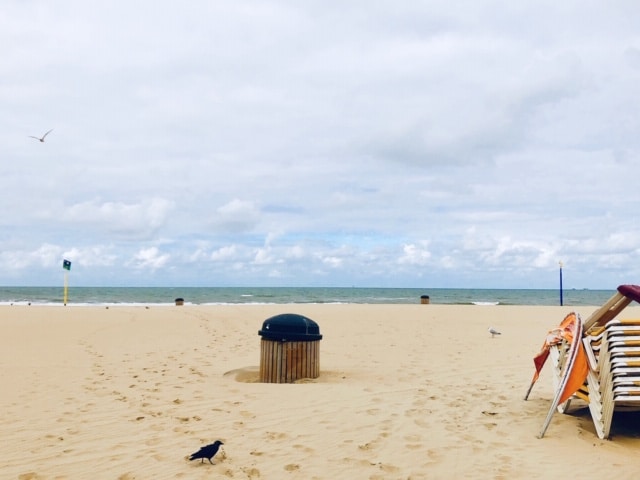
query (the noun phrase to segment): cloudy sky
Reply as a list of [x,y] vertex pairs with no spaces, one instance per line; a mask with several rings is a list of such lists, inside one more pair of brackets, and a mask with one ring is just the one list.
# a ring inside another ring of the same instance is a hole
[[[355,1],[215,0],[167,1],[6,0],[0,7],[0,204],[0,285],[60,285],[63,276],[62,259],[72,260],[72,285],[211,286],[333,286],[557,288],[559,261],[563,262],[565,287],[614,289],[620,283],[640,283],[640,168],[640,3],[634,0],[592,1]],[[44,143],[32,138],[54,128]]]

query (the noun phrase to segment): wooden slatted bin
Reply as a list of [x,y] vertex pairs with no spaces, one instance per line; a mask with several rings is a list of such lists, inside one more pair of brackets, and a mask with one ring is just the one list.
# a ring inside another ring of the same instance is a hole
[[318,378],[320,373],[319,362],[319,353],[321,336],[318,324],[309,318],[296,314],[280,314],[265,320],[261,329],[258,333],[261,337],[260,382],[267,383],[292,383],[299,379],[306,378]]

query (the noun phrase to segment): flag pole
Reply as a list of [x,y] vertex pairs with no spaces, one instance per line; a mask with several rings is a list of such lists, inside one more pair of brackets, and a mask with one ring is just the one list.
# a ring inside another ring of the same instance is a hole
[[64,277],[64,298],[63,302],[65,307],[67,305],[68,293],[68,275],[71,268],[71,261],[67,260],[68,259],[63,259],[63,269],[65,270]]
[[64,302],[63,300],[64,305],[65,307],[67,303],[68,293],[68,272],[69,271],[65,270],[64,277]]

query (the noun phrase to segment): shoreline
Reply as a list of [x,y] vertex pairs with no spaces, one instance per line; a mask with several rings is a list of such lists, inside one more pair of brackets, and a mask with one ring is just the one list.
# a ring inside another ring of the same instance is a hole
[[[587,409],[579,405],[567,415],[556,414],[543,440],[536,437],[550,405],[553,391],[547,365],[527,402],[522,399],[533,375],[533,360],[548,330],[556,326],[573,309],[586,318],[596,307],[482,305],[296,304],[186,306],[163,308],[136,306],[63,308],[53,307],[0,306],[0,374],[3,386],[1,410],[3,478],[39,479],[90,478],[254,478],[332,479],[544,478],[566,471],[587,477],[610,474],[612,464],[621,478],[634,477],[640,464],[636,454],[640,444],[640,415],[614,418],[612,441],[598,440]],[[264,320],[279,313],[299,313],[316,321],[320,328],[320,377],[289,384],[267,384],[255,382],[260,359],[260,329]],[[224,442],[223,450],[210,463],[189,462],[185,457],[218,438]],[[622,312],[620,318],[640,318],[640,306],[633,304]],[[503,334],[492,339],[487,327],[495,327]]]
[[477,307],[482,308],[491,307],[554,308],[583,309],[596,308],[600,305],[592,304],[560,305],[533,304],[518,304],[482,301],[459,303],[438,303],[420,304],[420,302],[408,303],[394,303],[376,302],[372,303],[360,302],[344,302],[338,301],[316,302],[219,302],[193,303],[185,301],[180,305],[176,305],[175,301],[158,303],[150,302],[100,302],[93,303],[69,302],[65,304],[61,302],[50,302],[46,303],[23,301],[16,302],[0,302],[0,308],[9,307],[33,307],[56,308],[66,307],[71,308],[103,308],[107,307],[138,308],[147,308],[156,307],[160,308],[177,307],[231,307],[235,306],[258,307],[281,306],[330,306],[334,305],[341,306],[355,305],[360,306],[383,306],[387,305],[398,306],[420,306],[428,308],[433,306],[448,307]]

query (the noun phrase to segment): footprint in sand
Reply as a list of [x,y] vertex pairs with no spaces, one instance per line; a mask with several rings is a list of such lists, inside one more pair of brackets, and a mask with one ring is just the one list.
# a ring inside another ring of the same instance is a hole
[[423,448],[423,444],[421,443],[422,439],[423,438],[419,435],[414,434],[412,435],[407,435],[403,437],[406,442],[405,447],[409,450],[418,450]]
[[301,450],[305,453],[310,454],[314,452],[314,449],[304,446],[305,445],[295,444],[297,445],[293,445],[293,448],[300,450]]
[[285,470],[290,472],[295,471],[300,469],[300,465],[296,464],[286,464],[284,468]]
[[419,419],[414,420],[414,422],[417,426],[422,428],[426,428],[430,427],[430,423],[426,420],[421,418]]
[[254,468],[242,468],[243,473],[250,479],[257,478],[261,477],[260,476],[260,472],[258,469]]
[[370,462],[370,461],[363,459],[356,459],[348,457],[342,458],[342,462],[350,465],[354,465],[358,466],[362,468],[367,468],[375,464]]
[[384,464],[380,463],[382,464],[379,464],[379,468],[383,471],[389,473],[396,473],[400,471],[400,468],[397,467],[393,465]]

